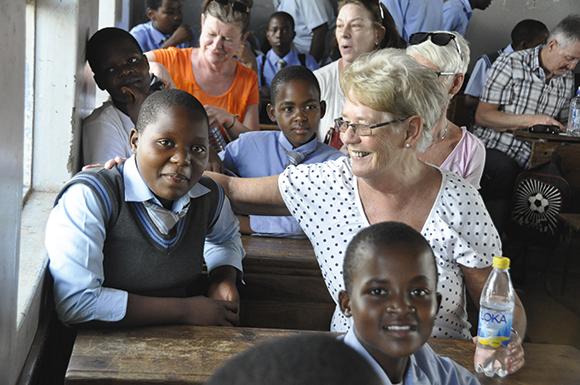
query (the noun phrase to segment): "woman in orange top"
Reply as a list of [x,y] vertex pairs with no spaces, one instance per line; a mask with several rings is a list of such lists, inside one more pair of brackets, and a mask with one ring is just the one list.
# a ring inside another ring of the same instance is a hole
[[151,51],[146,53],[147,58],[151,61],[160,63],[167,68],[177,88],[189,92],[203,103],[209,116],[210,127],[222,127],[231,138],[235,138],[243,131],[258,130],[258,104],[259,100],[257,76],[255,72],[240,64],[234,57],[239,52],[245,39],[249,20],[249,7],[243,1],[219,0],[210,0],[202,14],[202,25],[199,48],[170,48]]

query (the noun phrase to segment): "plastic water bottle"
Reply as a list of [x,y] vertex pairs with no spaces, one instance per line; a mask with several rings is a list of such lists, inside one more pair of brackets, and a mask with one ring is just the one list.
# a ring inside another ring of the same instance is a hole
[[576,136],[580,136],[580,86],[576,92],[576,96],[571,99],[569,110],[567,130],[566,131],[568,135]]
[[482,373],[489,377],[496,375],[504,378],[507,374],[507,346],[511,339],[512,321],[515,300],[515,296],[508,270],[510,262],[508,258],[495,256],[493,260],[493,270],[486,282],[480,298],[480,309],[478,331],[478,340],[474,358],[475,371]]

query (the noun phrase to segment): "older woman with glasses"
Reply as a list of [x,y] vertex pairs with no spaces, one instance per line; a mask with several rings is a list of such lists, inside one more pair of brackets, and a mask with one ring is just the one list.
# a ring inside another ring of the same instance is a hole
[[447,89],[447,102],[441,112],[441,117],[435,124],[431,131],[433,138],[431,145],[422,153],[418,154],[419,159],[442,169],[454,172],[465,179],[479,189],[485,161],[486,150],[482,142],[464,127],[459,127],[447,119],[446,112],[450,101],[458,93],[462,86],[469,62],[470,52],[467,41],[458,33],[441,31],[442,32],[419,32],[410,36],[410,45],[407,49],[407,53],[419,63],[433,70]]
[[259,100],[257,76],[255,72],[239,63],[235,57],[241,49],[246,36],[249,20],[249,6],[247,2],[235,0],[211,0],[205,2],[202,14],[202,22],[199,48],[170,48],[151,51],[145,54],[150,61],[158,62],[167,68],[175,83],[176,88],[189,92],[203,103],[209,116],[210,127],[220,129],[223,137],[236,138],[241,132],[258,129],[258,104]]
[[[465,290],[478,304],[481,291],[489,273],[492,257],[501,254],[500,239],[476,189],[453,173],[442,171],[419,160],[416,155],[429,147],[432,139],[431,131],[448,100],[447,90],[434,72],[417,63],[402,50],[385,49],[358,58],[344,73],[340,83],[346,97],[341,118],[337,119],[336,126],[350,156],[320,164],[289,166],[281,175],[263,178],[235,178],[212,174],[223,186],[238,211],[261,215],[293,215],[311,241],[324,278],[331,295],[336,301],[343,286],[342,267],[346,245],[359,230],[372,224],[385,221],[397,221],[406,223],[422,233],[431,245],[436,256],[439,276],[438,291],[442,296],[439,312],[433,330],[434,337],[470,339],[470,325],[467,320]],[[513,326],[523,336],[526,328],[525,312],[518,299]],[[345,331],[350,327],[350,319],[336,310],[330,330]],[[510,370],[514,371],[523,365],[523,350],[515,351]]]
[[345,69],[360,55],[382,48],[389,47],[404,48],[406,44],[399,35],[391,16],[385,7],[377,0],[342,0],[338,2],[339,10],[336,23],[335,35],[341,58],[313,72],[319,81],[321,92],[321,99],[326,102],[327,108],[325,115],[321,120],[319,127],[319,139],[336,147],[340,147],[340,142],[336,140],[332,141],[332,129],[335,119],[340,116],[345,98],[340,88],[339,81]]

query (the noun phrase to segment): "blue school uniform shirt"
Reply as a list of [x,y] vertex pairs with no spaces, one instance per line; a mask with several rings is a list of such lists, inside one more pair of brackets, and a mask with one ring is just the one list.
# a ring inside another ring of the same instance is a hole
[[399,33],[405,41],[409,41],[409,37],[416,32],[426,32],[430,31],[441,30],[443,22],[443,0],[379,0],[385,5],[392,17]]
[[[105,219],[97,197],[90,187],[78,183],[69,187],[52,210],[47,223],[45,244],[49,258],[49,266],[57,291],[57,313],[64,316],[62,321],[66,323],[80,323],[94,320],[107,321],[119,321],[125,317],[128,297],[127,291],[107,287],[103,271],[103,247],[106,236]],[[209,272],[219,266],[230,265],[242,272],[242,260],[245,253],[241,241],[238,222],[226,197],[216,222],[206,237],[204,248],[204,258]],[[143,179],[136,166],[135,155],[125,161],[123,169],[124,198],[126,202],[151,202],[153,206],[151,210],[146,204],[148,214],[161,232],[175,225],[175,221],[167,217],[175,217],[185,209],[191,199],[207,194],[210,190],[198,183],[186,195],[175,201],[171,210],[165,210]]]
[[[490,62],[489,56],[486,54],[479,57],[474,66],[470,77],[465,89],[464,93],[471,96],[479,98],[482,93],[486,83],[488,73],[493,63]],[[514,52],[513,48],[510,44],[501,51],[500,56],[508,54]]]
[[[278,64],[280,60],[284,60],[285,66],[302,65],[299,57],[299,53],[296,48],[292,47],[288,54],[281,58],[271,49],[266,53],[267,54],[258,56],[257,61],[259,85],[261,88],[263,85],[263,81],[265,81],[267,87],[270,87],[273,78],[279,69]],[[319,66],[315,59],[308,53],[305,54],[304,64],[309,70],[313,71],[319,68]]]
[[[318,163],[339,158],[345,155],[341,152],[319,141],[315,138],[295,149],[285,136],[282,131],[259,131],[242,133],[237,140],[229,143],[220,155],[225,168],[242,177],[258,177],[278,175],[290,164],[287,151],[295,151],[305,155],[304,160],[300,163],[309,164]],[[303,232],[295,219],[291,216],[286,217],[276,216],[250,216],[250,226],[255,233],[272,236],[303,236]]]
[[[137,25],[130,30],[130,32],[138,42],[144,52],[146,52],[161,48],[163,43],[172,35],[170,34],[165,34],[158,30],[153,26],[151,21]],[[199,39],[194,34],[191,42],[183,42],[176,46],[178,48],[185,48],[192,47],[194,42],[195,42]]]
[[473,11],[469,0],[446,0],[443,6],[443,25],[442,29],[448,31],[455,31],[464,36],[465,36]]
[[[440,356],[426,343],[409,357],[409,362],[402,383],[406,385],[480,385],[478,379],[466,369],[449,358]],[[392,385],[391,381],[380,365],[365,348],[358,339],[352,326],[343,339],[343,342],[358,352],[373,368],[378,375],[384,385]]]

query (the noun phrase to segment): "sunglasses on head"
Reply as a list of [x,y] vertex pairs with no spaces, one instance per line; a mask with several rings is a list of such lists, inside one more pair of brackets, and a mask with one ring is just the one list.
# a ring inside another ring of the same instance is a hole
[[231,6],[233,11],[248,14],[250,10],[248,6],[244,3],[240,1],[222,0],[212,0],[215,2],[223,6]]
[[462,54],[461,49],[455,35],[451,33],[445,32],[418,32],[411,35],[409,39],[409,45],[416,45],[422,43],[428,39],[430,39],[432,43],[441,46],[448,46],[449,42],[453,40],[455,44],[456,49],[462,59]]

